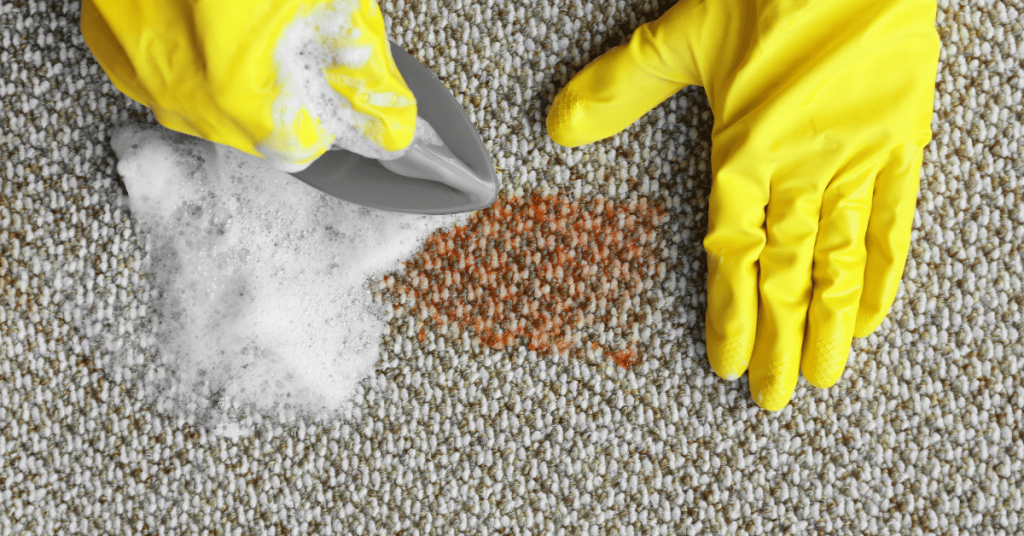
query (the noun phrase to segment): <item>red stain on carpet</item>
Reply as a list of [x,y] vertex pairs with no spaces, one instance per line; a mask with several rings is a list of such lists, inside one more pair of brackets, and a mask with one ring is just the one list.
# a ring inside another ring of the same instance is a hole
[[[631,333],[646,321],[651,308],[642,304],[644,292],[665,278],[665,263],[661,261],[655,238],[657,228],[667,217],[643,198],[622,203],[599,197],[571,201],[560,196],[546,197],[534,195],[527,197],[502,197],[490,208],[473,214],[465,224],[433,235],[407,265],[404,273],[386,278],[386,290],[399,314],[410,312],[419,320],[419,341],[425,341],[425,326],[458,336],[466,329],[480,343],[496,350],[523,343],[531,350],[564,354],[575,344],[573,334],[592,328],[620,327],[620,333]],[[625,337],[601,348],[624,369],[640,362],[635,337]]]

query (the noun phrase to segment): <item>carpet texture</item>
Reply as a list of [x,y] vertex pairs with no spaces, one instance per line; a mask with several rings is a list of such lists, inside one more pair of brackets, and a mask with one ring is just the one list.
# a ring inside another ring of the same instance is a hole
[[[463,104],[489,146],[505,188],[499,207],[428,243],[406,269],[370,285],[395,311],[375,375],[364,382],[351,413],[316,421],[273,416],[258,422],[253,436],[229,440],[156,406],[140,395],[157,352],[148,346],[136,362],[113,368],[105,341],[112,337],[136,345],[147,327],[146,274],[138,271],[144,252],[135,233],[109,141],[115,123],[149,119],[110,85],[80,38],[77,1],[0,3],[0,533],[7,534],[917,534],[1021,534],[1024,509],[1023,289],[1024,221],[1024,130],[1024,2],[940,0],[937,22],[943,45],[936,91],[934,140],[927,149],[913,237],[901,292],[881,328],[857,342],[839,385],[822,392],[801,381],[790,406],[771,415],[753,405],[745,378],[730,384],[714,376],[704,348],[705,264],[701,242],[707,226],[711,114],[701,89],[685,89],[619,136],[579,149],[558,148],[546,137],[543,117],[557,90],[580,68],[671,4],[620,0],[508,3],[485,0],[386,0],[380,3],[393,38],[439,74]],[[587,231],[608,237],[609,250],[588,249]]]

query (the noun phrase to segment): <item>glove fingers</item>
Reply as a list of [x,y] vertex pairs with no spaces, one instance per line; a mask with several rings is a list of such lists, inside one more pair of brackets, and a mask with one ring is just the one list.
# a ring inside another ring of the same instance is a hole
[[829,388],[839,380],[847,362],[863,285],[866,250],[864,239],[868,222],[875,179],[881,165],[880,161],[849,173],[840,173],[827,187],[823,196],[819,230],[814,253],[813,280],[813,291],[807,318],[808,324],[802,352],[801,370],[808,382],[817,387]]
[[801,173],[797,173],[789,180],[781,180],[772,185],[771,202],[767,210],[767,242],[760,258],[760,305],[757,337],[750,363],[749,376],[751,392],[755,401],[766,410],[777,411],[786,406],[791,398],[798,380],[808,307],[811,299],[811,276],[814,247],[818,229],[822,191]]
[[889,163],[878,175],[873,195],[871,213],[866,236],[867,259],[864,274],[864,286],[859,308],[854,335],[858,337],[865,337],[875,330],[886,316],[895,298],[906,262],[919,183],[924,147],[927,143],[925,139],[908,142],[895,150]]
[[742,168],[742,163],[748,160],[733,159],[716,174],[709,200],[709,230],[704,242],[708,262],[706,332],[706,344],[709,361],[714,371],[727,381],[737,379],[748,369],[757,328],[758,290],[758,259],[765,245],[765,208],[768,202],[769,192],[767,181],[750,180],[756,170]]

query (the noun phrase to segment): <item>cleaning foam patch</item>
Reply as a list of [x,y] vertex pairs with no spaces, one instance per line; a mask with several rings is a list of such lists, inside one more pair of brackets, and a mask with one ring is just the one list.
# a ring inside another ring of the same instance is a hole
[[225,417],[240,409],[266,412],[277,406],[317,413],[341,409],[378,360],[380,340],[385,327],[383,306],[373,301],[368,282],[399,267],[399,262],[412,254],[432,232],[453,222],[454,218],[402,215],[371,210],[328,197],[249,155],[160,128],[123,127],[114,134],[113,143],[138,232],[146,238],[148,269],[156,289],[154,333],[166,376],[149,378],[147,390],[159,383],[159,400],[198,415],[211,424],[228,422]]

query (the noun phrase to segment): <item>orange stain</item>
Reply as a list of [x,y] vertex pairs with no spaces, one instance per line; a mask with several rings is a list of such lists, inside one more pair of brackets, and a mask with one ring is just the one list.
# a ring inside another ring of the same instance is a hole
[[[395,305],[396,313],[407,311],[424,320],[423,325],[458,335],[469,330],[471,338],[495,350],[523,343],[531,350],[564,354],[574,346],[573,333],[603,323],[617,325],[626,333],[647,320],[645,311],[633,306],[633,297],[642,297],[644,290],[665,278],[665,270],[655,238],[658,226],[667,218],[662,210],[644,199],[623,204],[600,197],[572,201],[560,196],[545,197],[534,195],[527,197],[502,197],[491,207],[473,214],[465,224],[429,237],[421,250],[405,266],[406,272],[389,281],[385,292]],[[641,361],[635,345],[627,347],[603,348],[605,354],[625,369]],[[426,341],[425,331],[419,330],[420,342]]]
[[612,352],[611,351],[610,356],[617,364],[623,368],[628,368],[640,362],[636,348],[632,347],[618,351]]

